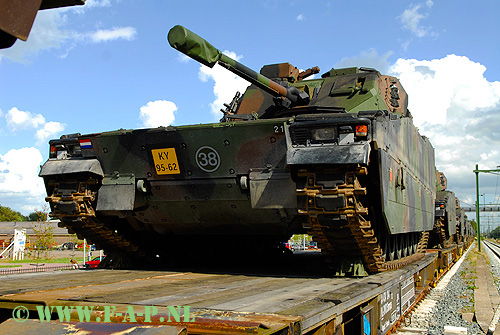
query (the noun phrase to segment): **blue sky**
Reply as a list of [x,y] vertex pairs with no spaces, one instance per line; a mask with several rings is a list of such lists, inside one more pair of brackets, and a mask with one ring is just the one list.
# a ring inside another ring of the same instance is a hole
[[[319,65],[322,74],[333,67],[356,66],[374,67],[382,72],[399,76],[409,96],[409,107],[422,134],[428,136],[436,149],[436,166],[447,174],[449,186],[465,203],[473,203],[475,192],[473,168],[476,163],[483,169],[500,166],[500,66],[499,60],[500,5],[493,1],[422,1],[292,1],[271,0],[261,1],[188,1],[177,2],[153,0],[88,0],[85,6],[39,12],[27,42],[18,41],[11,49],[0,50],[0,204],[27,213],[44,205],[44,192],[41,179],[36,176],[40,165],[47,159],[49,139],[68,133],[92,133],[117,129],[216,122],[220,117],[218,110],[223,102],[229,102],[237,89],[244,90],[245,83],[217,66],[211,71],[184,57],[168,45],[165,34],[176,24],[183,25],[255,70],[266,64],[289,62],[302,69]],[[498,186],[496,176],[480,175],[486,202],[494,202]]]

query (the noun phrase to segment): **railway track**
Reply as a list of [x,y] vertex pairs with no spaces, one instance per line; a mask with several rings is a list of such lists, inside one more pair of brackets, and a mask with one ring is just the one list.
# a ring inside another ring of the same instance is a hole
[[500,245],[494,241],[488,240],[482,240],[483,250],[488,256],[489,262],[488,264],[482,264],[482,268],[488,268],[487,272],[478,270],[478,274],[479,288],[484,287],[481,293],[478,289],[477,298],[475,295],[475,300],[481,301],[478,307],[479,311],[477,320],[484,332],[489,335],[500,332],[500,327],[498,323],[500,319],[500,291],[494,277],[499,278],[500,276],[500,272],[498,268],[500,265]]
[[472,245],[450,269],[446,272],[435,286],[436,287],[430,287],[428,291],[423,293],[420,300],[416,302],[411,311],[403,318],[403,326],[397,330],[397,334],[429,334],[428,330],[430,326],[429,322],[432,318],[437,306],[447,293],[449,289],[450,282],[461,266],[463,261],[466,259],[472,247]]
[[[487,240],[483,240],[483,245],[488,249],[487,254],[489,250],[493,254],[489,254],[490,262],[491,267],[493,272],[496,272],[496,276],[499,277],[500,275],[500,271],[496,270],[500,265],[500,244],[492,241]],[[494,334],[496,329],[498,332],[498,323],[500,319],[500,304],[496,309],[492,319],[489,325],[487,333],[489,335]]]
[[[500,245],[491,241],[482,241],[483,251],[489,256],[485,259],[480,253],[474,252],[470,257],[468,265],[462,267],[462,261],[466,259],[471,247],[457,263],[444,275],[435,288],[430,288],[428,292],[409,314],[405,317],[406,324],[397,330],[397,334],[437,334],[442,333],[442,327],[452,329],[457,333],[465,331],[469,334],[493,334],[499,332],[498,322],[500,318],[500,312],[498,295],[495,291],[499,290],[489,272],[494,273],[498,278],[500,274]],[[464,303],[473,313],[469,313],[471,319],[465,322],[460,312],[464,310]],[[489,267],[486,262],[489,257]],[[468,306],[467,299],[471,299]],[[461,272],[459,277],[456,273]]]
[[486,246],[497,258],[498,259],[500,260],[500,244],[497,243],[492,241],[487,240],[483,240],[482,243],[482,245]]

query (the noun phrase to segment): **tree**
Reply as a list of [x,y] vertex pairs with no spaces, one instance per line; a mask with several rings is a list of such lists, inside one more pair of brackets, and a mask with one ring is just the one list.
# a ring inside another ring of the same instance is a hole
[[475,233],[477,234],[477,222],[476,224],[475,220],[471,220],[470,223]]
[[498,239],[500,238],[500,226],[494,229],[494,230],[490,232],[489,237],[493,238]]
[[30,213],[28,216],[28,221],[39,221],[37,220],[46,221],[47,219],[47,214],[41,211],[37,211]]
[[[53,228],[49,221],[46,220],[48,216],[46,212],[40,211],[35,212],[38,217],[38,219],[32,223],[32,227],[36,240],[32,243],[33,249],[31,255],[37,262],[42,259],[47,259],[50,255],[50,250],[55,243],[53,232]],[[45,220],[42,220],[43,217]]]
[[75,257],[75,249],[76,249],[78,245],[83,244],[84,241],[79,239],[76,234],[72,234],[71,236],[70,234],[70,241],[72,244],[72,249],[71,247],[72,252],[70,255],[73,257]]
[[289,239],[292,241],[298,243],[302,243],[304,240],[304,238],[306,243],[307,243],[312,241],[312,237],[310,235],[304,234],[294,234],[296,235],[291,235],[293,236]]
[[16,211],[13,211],[11,208],[2,206],[0,204],[0,222],[22,221],[27,221],[27,217]]

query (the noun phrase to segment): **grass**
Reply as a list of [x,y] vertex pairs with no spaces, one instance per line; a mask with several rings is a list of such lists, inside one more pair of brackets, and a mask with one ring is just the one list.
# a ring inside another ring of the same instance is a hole
[[[5,265],[10,265],[23,263],[26,264],[51,264],[55,263],[64,264],[70,265],[70,260],[73,259],[81,264],[83,260],[83,253],[81,249],[75,249],[74,251],[70,250],[58,251],[60,250],[53,250],[40,252],[38,260],[36,257],[36,251],[28,250],[25,254],[23,260],[13,260],[10,258],[4,258],[0,259],[0,266]],[[99,251],[93,251],[94,254],[92,258],[99,255]]]
[[475,268],[477,264],[478,257],[480,257],[482,253],[479,253],[477,248],[472,250],[468,255],[464,263],[464,268],[461,270],[460,275],[464,281],[467,290],[460,298],[466,299],[470,302],[464,306],[462,312],[475,313],[474,304],[474,295],[473,291],[478,288],[475,284],[477,277],[477,272]]
[[2,264],[17,263],[67,263],[69,264],[70,259],[73,258],[78,261],[82,258],[80,257],[65,257],[61,258],[42,258],[37,260],[35,259],[26,258],[22,260],[20,260],[4,259],[0,260],[0,267]]

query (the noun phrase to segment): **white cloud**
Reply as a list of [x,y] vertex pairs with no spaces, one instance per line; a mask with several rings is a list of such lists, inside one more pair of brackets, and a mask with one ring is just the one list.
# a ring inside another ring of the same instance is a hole
[[35,209],[41,209],[44,203],[45,190],[42,178],[38,177],[39,167],[43,160],[42,155],[38,149],[31,147],[30,148],[14,149],[10,150],[4,155],[0,155],[0,204],[13,208],[23,208],[24,210]]
[[[398,17],[403,26],[403,28],[408,30],[418,37],[432,36],[434,37],[438,35],[429,27],[422,26],[420,22],[424,19],[428,17],[429,13],[420,13],[420,9],[423,7],[419,4],[410,4],[410,6]],[[429,10],[432,7],[433,3],[432,1],[427,1],[426,5]]]
[[129,41],[135,39],[137,32],[135,28],[131,27],[114,27],[113,29],[103,30],[99,30],[95,32],[89,34],[90,40],[95,43],[105,42],[120,39],[127,40]]
[[[16,210],[20,210],[24,213],[28,213],[34,210],[43,210],[45,191],[42,179],[38,177],[39,167],[43,160],[42,155],[38,149],[33,147],[26,147],[19,149],[12,149],[3,155],[0,154],[0,204],[10,207]],[[5,116],[7,128],[11,133],[23,130],[27,132],[33,133],[38,145],[46,147],[48,140],[64,130],[65,125],[59,122],[50,121],[46,122],[44,117],[40,114],[35,114],[28,112],[21,111],[15,107],[4,114],[0,110],[0,116]],[[16,146],[16,140],[12,140],[10,147]],[[23,134],[17,136],[24,136]]]
[[304,15],[303,14],[299,14],[296,18],[297,21],[303,21],[304,19]]
[[140,108],[140,118],[144,127],[152,127],[168,126],[174,122],[175,118],[174,112],[178,109],[174,102],[163,100],[158,100],[156,101],[151,101],[146,104]]
[[[0,154],[0,204],[10,207],[16,210],[20,210],[24,213],[28,213],[34,210],[39,210],[43,209],[45,192],[43,181],[38,175],[40,165],[43,161],[42,155],[38,149],[34,147],[26,147],[19,149],[11,149],[3,155]],[[6,127],[11,133],[8,135],[12,138],[10,147],[16,147],[16,141],[12,133],[19,131],[33,133],[38,145],[46,147],[48,139],[52,138],[64,130],[65,125],[58,122],[46,122],[44,117],[40,114],[36,114],[22,111],[15,107],[4,113],[0,112],[0,116],[4,116],[6,120]],[[25,136],[23,133],[17,136]]]
[[82,7],[80,8],[98,7],[107,7],[111,6],[111,1],[109,0],[86,0],[85,5]]
[[407,51],[412,41],[411,37],[410,39],[405,40],[401,45],[404,51]]
[[45,118],[40,114],[36,114],[19,110],[19,109],[15,107],[6,112],[5,117],[7,126],[11,132],[16,132],[22,130],[36,130],[34,137],[37,139],[37,145],[46,145],[47,140],[54,137],[65,129],[65,125],[59,122],[49,121],[51,122],[46,122]]
[[111,5],[111,0],[85,0],[85,4],[83,5],[74,6],[68,7],[64,7],[58,10],[65,11],[70,11],[81,15],[85,14],[87,10],[91,10],[92,8],[103,7],[110,7]]
[[485,67],[463,56],[449,55],[441,59],[425,60],[421,61],[413,59],[398,59],[390,71],[399,78],[409,97],[409,108],[421,134],[429,137],[436,150],[436,167],[445,173],[448,179],[449,188],[465,199],[471,196],[474,189],[474,175],[472,171],[477,163],[483,169],[495,168],[500,162],[500,102],[500,81],[490,82],[484,77]]
[[[133,27],[114,27],[111,29],[100,29],[95,31],[85,32],[79,32],[64,28],[68,21],[68,17],[67,10],[55,10],[39,11],[35,19],[32,29],[26,42],[18,41],[10,48],[0,50],[0,62],[3,56],[17,62],[28,62],[41,51],[56,48],[66,48],[66,52],[59,57],[63,58],[66,57],[69,51],[79,43],[99,43],[118,40],[125,40],[129,41],[134,40],[137,35],[137,30]],[[107,6],[110,1],[94,1],[94,7],[101,6]],[[84,7],[89,7],[87,3]]]
[[343,58],[333,67],[337,68],[350,67],[371,67],[376,69],[380,72],[385,74],[389,66],[387,60],[392,54],[392,50],[380,56],[375,49],[369,49],[361,52],[360,56],[348,57]]
[[410,109],[414,115],[415,123],[422,126],[426,124],[443,124],[448,121],[452,120],[476,122],[471,116],[471,112],[490,111],[500,102],[500,82],[488,82],[484,75],[486,69],[483,65],[474,62],[463,56],[449,55],[441,59],[419,61],[414,59],[398,59],[395,64],[391,67],[390,71],[400,78],[403,85],[409,93]]
[[[214,120],[219,120],[222,116],[220,109],[224,108],[223,104],[228,103],[232,100],[236,92],[239,91],[243,93],[250,83],[234,74],[221,66],[214,66],[212,69],[201,64],[199,72],[199,77],[201,81],[206,82],[211,79],[215,82],[213,90],[216,98],[210,105]],[[226,51],[222,52],[234,60],[239,60],[243,56],[237,56],[234,52]]]
[[45,123],[41,129],[37,130],[35,137],[37,139],[37,143],[41,145],[46,145],[49,139],[55,138],[57,134],[61,133],[65,128],[65,124],[63,124],[59,122],[50,121],[50,122]]
[[190,57],[182,53],[179,53],[177,59],[182,63],[188,63],[191,59]]
[[56,10],[47,10],[45,11],[39,11],[35,19],[32,29],[26,42],[18,40],[11,48],[1,50],[0,55],[4,56],[14,61],[21,62],[26,62],[27,59],[41,51],[59,47],[70,38],[71,32],[61,29],[67,23],[67,16],[60,11]]
[[45,118],[40,114],[34,114],[27,112],[21,111],[15,107],[10,109],[5,116],[7,125],[12,131],[16,131],[22,129],[37,128],[45,123]]

